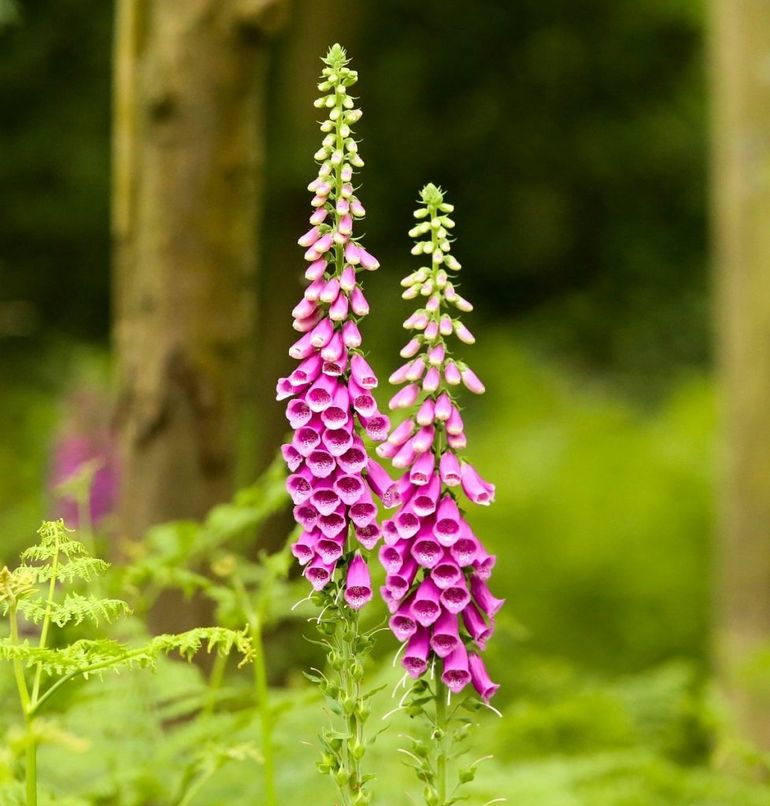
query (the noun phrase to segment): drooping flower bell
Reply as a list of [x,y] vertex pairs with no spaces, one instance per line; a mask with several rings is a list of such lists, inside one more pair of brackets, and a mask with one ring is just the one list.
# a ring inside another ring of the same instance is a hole
[[292,550],[315,590],[325,588],[343,557],[349,564],[346,601],[352,608],[360,608],[370,597],[368,570],[356,548],[374,549],[380,536],[372,492],[390,506],[398,504],[399,496],[387,473],[368,457],[363,436],[380,443],[389,431],[389,419],[379,412],[371,391],[379,381],[361,352],[362,338],[357,324],[370,310],[360,284],[360,272],[378,269],[379,263],[353,236],[354,223],[366,213],[352,186],[354,170],[364,165],[350,127],[362,117],[347,91],[357,81],[357,73],[349,68],[344,49],[335,44],[325,58],[316,106],[328,112],[320,127],[325,136],[315,158],[319,165],[318,175],[307,188],[313,193],[311,227],[298,241],[305,250],[307,288],[293,311],[293,328],[301,334],[288,352],[298,363],[295,369],[277,383],[277,400],[287,400],[286,413],[294,438],[281,448],[290,472],[286,486],[294,504],[294,517],[303,530]]
[[408,409],[408,416],[376,451],[404,473],[396,486],[401,499],[394,517],[382,523],[384,542],[379,555],[387,574],[381,593],[392,614],[389,626],[399,641],[408,642],[402,663],[408,673],[417,678],[431,666],[431,655],[441,664],[443,684],[455,694],[471,683],[486,702],[498,688],[489,677],[480,655],[494,630],[495,616],[504,602],[491,594],[487,585],[495,560],[484,548],[466,520],[463,507],[468,503],[487,506],[493,502],[495,490],[461,454],[467,442],[455,391],[462,385],[474,394],[484,393],[484,385],[470,367],[451,353],[450,337],[471,345],[476,339],[457,314],[472,310],[471,304],[458,294],[452,279],[461,266],[450,253],[451,205],[445,202],[441,189],[429,183],[421,192],[421,206],[415,213],[418,222],[409,235],[417,240],[411,254],[425,256],[430,265],[419,268],[402,281],[404,299],[424,299],[426,303],[403,323],[414,335],[400,353],[407,361],[390,376],[390,383],[403,386],[390,400],[391,409]]

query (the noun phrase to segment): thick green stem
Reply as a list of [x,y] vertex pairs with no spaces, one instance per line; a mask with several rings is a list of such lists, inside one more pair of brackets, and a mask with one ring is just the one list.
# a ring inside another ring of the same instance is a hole
[[363,747],[363,726],[358,716],[358,707],[361,697],[360,677],[355,673],[356,655],[356,648],[358,637],[358,612],[348,610],[349,617],[347,633],[350,639],[347,646],[347,660],[345,677],[347,684],[346,697],[351,704],[352,712],[348,717],[348,727],[349,733],[353,740],[349,748],[350,780],[350,790],[355,798],[361,790],[361,768],[358,748]]
[[436,785],[438,798],[436,806],[445,806],[447,799],[447,776],[448,736],[446,691],[441,683],[437,683],[435,702],[436,714],[436,736],[437,740],[436,763]]
[[345,775],[337,781],[343,806],[368,802],[364,793],[361,762],[365,746],[364,730],[365,716],[365,702],[362,695],[362,668],[359,653],[359,613],[342,604],[339,608],[339,621],[336,636],[336,655],[341,661],[338,673],[338,682],[341,702],[345,718],[347,738],[342,744],[342,761]]

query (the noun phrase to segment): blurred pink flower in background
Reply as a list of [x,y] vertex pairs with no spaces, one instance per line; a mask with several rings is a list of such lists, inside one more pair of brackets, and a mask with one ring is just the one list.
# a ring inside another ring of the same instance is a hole
[[[90,528],[98,525],[116,509],[119,483],[119,471],[115,439],[110,427],[111,404],[107,393],[95,387],[83,387],[71,393],[64,403],[62,420],[53,440],[49,487],[54,517],[62,517],[67,525],[74,528]],[[91,522],[84,523],[86,512]]]

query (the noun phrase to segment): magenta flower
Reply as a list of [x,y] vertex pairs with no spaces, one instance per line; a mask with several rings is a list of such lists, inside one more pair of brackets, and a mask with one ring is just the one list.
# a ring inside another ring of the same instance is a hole
[[398,484],[400,502],[394,516],[381,524],[386,541],[378,556],[388,575],[381,593],[392,614],[389,626],[399,641],[408,642],[403,664],[410,676],[419,676],[431,666],[434,655],[442,667],[441,682],[455,694],[471,683],[486,702],[498,688],[490,680],[480,656],[494,630],[494,618],[504,601],[493,596],[487,585],[495,560],[483,547],[465,518],[466,504],[489,505],[494,501],[495,489],[461,454],[467,442],[463,420],[456,399],[456,390],[463,386],[474,394],[482,394],[485,386],[471,368],[452,354],[450,339],[472,345],[476,339],[456,314],[473,309],[455,290],[451,277],[461,266],[449,251],[449,231],[455,223],[446,215],[452,211],[439,188],[428,184],[421,193],[422,207],[415,212],[418,223],[409,234],[418,239],[412,253],[429,257],[430,266],[423,266],[402,281],[404,299],[425,299],[424,306],[403,323],[414,335],[400,353],[407,361],[390,376],[391,383],[404,386],[391,397],[390,408],[405,410],[408,415],[376,450],[403,473]]
[[488,674],[485,666],[480,656],[476,654],[471,654],[468,659],[468,667],[470,672],[472,684],[484,701],[487,703],[499,688],[499,684],[493,683]]
[[467,684],[471,682],[471,673],[469,667],[469,657],[464,644],[460,643],[444,659],[442,676],[441,677],[443,683],[454,693],[459,693]]
[[288,376],[278,379],[276,399],[286,401],[286,416],[293,433],[292,440],[281,448],[290,473],[286,486],[293,503],[295,519],[303,530],[292,550],[314,590],[320,590],[332,580],[339,563],[347,567],[344,599],[351,608],[358,610],[373,597],[367,562],[356,548],[374,549],[381,536],[373,494],[388,507],[397,505],[401,497],[397,487],[379,465],[368,458],[364,437],[374,442],[384,442],[391,427],[388,417],[380,413],[370,391],[378,385],[377,377],[362,353],[358,321],[370,311],[359,281],[359,272],[376,270],[380,264],[354,237],[355,222],[364,216],[364,207],[356,197],[352,182],[354,169],[363,165],[350,127],[362,116],[347,93],[357,76],[344,62],[344,52],[331,50],[337,61],[327,61],[319,87],[326,93],[315,105],[328,110],[328,119],[320,125],[325,138],[315,157],[319,165],[318,175],[309,185],[314,210],[310,218],[311,228],[297,240],[305,250],[307,288],[292,312],[294,329],[300,334],[288,352],[298,364]]
[[358,610],[372,598],[371,578],[367,564],[359,552],[356,552],[349,566],[346,580],[346,584],[344,597],[349,606],[355,610]]
[[428,663],[429,651],[429,634],[427,630],[423,628],[418,628],[416,632],[409,638],[402,661],[402,665],[412,677],[418,677],[426,671]]

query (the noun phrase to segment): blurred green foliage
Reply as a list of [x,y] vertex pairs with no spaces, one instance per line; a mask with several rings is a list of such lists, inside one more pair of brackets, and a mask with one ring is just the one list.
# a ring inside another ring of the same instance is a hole
[[[478,1],[472,4],[385,0],[361,5],[337,27],[360,72],[367,242],[384,266],[366,285],[376,316],[365,324],[374,366],[383,379],[394,369],[402,307],[393,303],[398,277],[407,272],[410,210],[417,188],[428,179],[445,185],[458,210],[458,258],[465,264],[463,292],[479,306],[469,321],[482,345],[467,355],[491,391],[468,404],[469,457],[498,487],[498,503],[473,515],[475,528],[499,555],[493,590],[509,599],[488,657],[506,719],[484,716],[477,752],[495,754],[471,789],[474,804],[496,797],[543,806],[765,806],[767,788],[720,772],[713,760],[737,752],[748,767],[768,765],[752,748],[736,749],[708,687],[709,556],[712,522],[713,388],[703,369],[707,354],[705,152],[702,4],[696,0]],[[90,0],[41,0],[2,5],[18,8],[18,19],[0,29],[0,103],[6,115],[0,136],[0,190],[6,203],[0,229],[0,364],[0,563],[15,555],[49,505],[44,483],[59,397],[101,358],[53,339],[65,332],[104,342],[108,321],[109,58],[112,4]],[[152,679],[131,673],[75,690],[54,719],[61,732],[43,750],[41,764],[57,803],[166,804],[177,798],[186,776],[208,775],[195,804],[259,803],[258,713],[248,707],[251,683],[231,670],[220,693],[223,707],[205,719],[192,720],[208,700],[209,684],[199,668],[167,660]],[[267,635],[275,712],[279,787],[287,802],[331,801],[332,792],[315,771],[318,695],[297,673],[315,657],[292,628]],[[266,286],[298,274],[299,253],[290,251],[304,219],[315,138],[306,143],[278,122],[277,107],[306,97],[275,66],[269,96],[268,210],[290,234],[287,250],[263,265]],[[165,587],[184,581],[176,563],[201,541],[229,539],[238,522],[249,535],[259,503],[256,488],[215,512],[203,527],[188,522],[160,528],[152,538],[164,554]],[[405,723],[399,714],[372,751],[381,803],[402,803],[414,784],[396,756]],[[0,805],[22,803],[5,784],[18,772],[16,714],[0,707]],[[274,43],[278,66],[310,2],[294,3],[294,22]],[[375,719],[396,706],[385,694]],[[0,702],[6,703],[8,681],[0,675]]]
[[[711,384],[698,374],[680,381],[666,399],[646,408],[591,379],[542,359],[516,345],[517,335],[509,328],[478,332],[483,349],[469,349],[468,356],[491,392],[470,402],[464,415],[469,433],[469,458],[499,487],[496,505],[472,512],[473,526],[500,558],[495,574],[496,589],[510,601],[501,627],[510,640],[520,640],[540,652],[563,654],[588,667],[622,672],[638,670],[679,655],[706,664],[709,614],[709,551],[712,524],[711,459],[714,412]],[[62,387],[52,381],[42,394],[31,394],[25,386],[0,401],[25,401],[0,445],[0,457],[8,471],[0,490],[5,505],[0,512],[6,536],[0,548],[0,561],[14,555],[29,523],[38,520],[50,430],[58,410],[49,397]],[[186,538],[174,550],[180,555],[192,549],[199,535],[193,524],[179,524],[175,533]],[[393,362],[377,352],[374,369],[386,377]],[[209,528],[216,530],[217,518],[228,516],[226,507],[212,511]],[[68,364],[59,352],[37,367]],[[99,363],[87,350],[69,363]],[[507,652],[506,641],[492,642],[491,652]]]
[[[676,659],[629,674],[596,673],[568,660],[533,649],[534,641],[514,643],[510,619],[497,636],[491,668],[504,685],[499,702],[504,718],[482,712],[469,761],[492,754],[468,790],[472,804],[504,796],[510,802],[555,806],[756,806],[767,803],[767,788],[750,777],[719,770],[713,759],[731,757],[766,770],[767,759],[729,750],[730,731],[697,663]],[[40,768],[47,795],[41,802],[131,806],[184,804],[248,804],[261,802],[262,730],[266,723],[256,705],[248,671],[229,665],[224,676],[205,676],[199,667],[161,658],[154,677],[132,671],[73,687],[46,716]],[[270,589],[270,620],[304,618],[314,613],[311,605],[291,612],[289,602],[305,593],[303,582],[285,584],[285,551],[254,563],[243,554],[277,503],[282,473],[275,466],[260,481],[214,511],[205,523],[182,522],[157,528],[133,565],[111,569],[108,586],[118,592],[128,591],[141,607],[156,597],[158,585],[203,590],[217,602],[216,620],[236,626],[244,616],[227,585],[231,574],[242,577],[256,601]],[[268,657],[291,667],[283,686],[270,692],[270,708],[276,753],[278,790],[285,802],[332,802],[332,787],[314,771],[320,702],[319,691],[301,676],[284,648],[295,640],[283,630],[269,638]],[[416,729],[404,712],[396,709],[400,694],[395,685],[402,672],[385,663],[370,670],[370,683],[386,689],[372,700],[374,724],[385,728],[370,752],[370,764],[378,773],[373,792],[381,804],[419,802],[419,791],[398,750]],[[15,779],[23,746],[16,726],[10,675],[0,675],[0,733],[6,737],[0,759],[0,805],[24,803]],[[519,361],[519,379],[534,399],[544,400],[525,360],[502,349],[488,360],[502,368]],[[137,619],[120,628],[124,639],[141,640],[145,630]],[[513,534],[504,561],[515,554]],[[274,654],[269,648],[280,642],[285,651]],[[483,419],[472,426],[483,437]],[[500,454],[499,475],[508,458]],[[264,589],[264,573],[274,581]],[[209,566],[216,574],[204,580]],[[393,648],[380,647],[385,658]]]
[[471,361],[492,393],[469,404],[465,418],[469,433],[469,458],[497,483],[497,504],[472,515],[475,528],[500,556],[494,579],[510,600],[505,611],[523,622],[534,645],[543,650],[564,653],[587,665],[616,670],[638,669],[679,654],[705,661],[708,649],[710,549],[712,522],[712,437],[715,414],[710,383],[701,376],[686,377],[655,409],[646,409],[601,387],[597,381],[569,373],[516,348],[506,331],[483,333],[483,345]]

